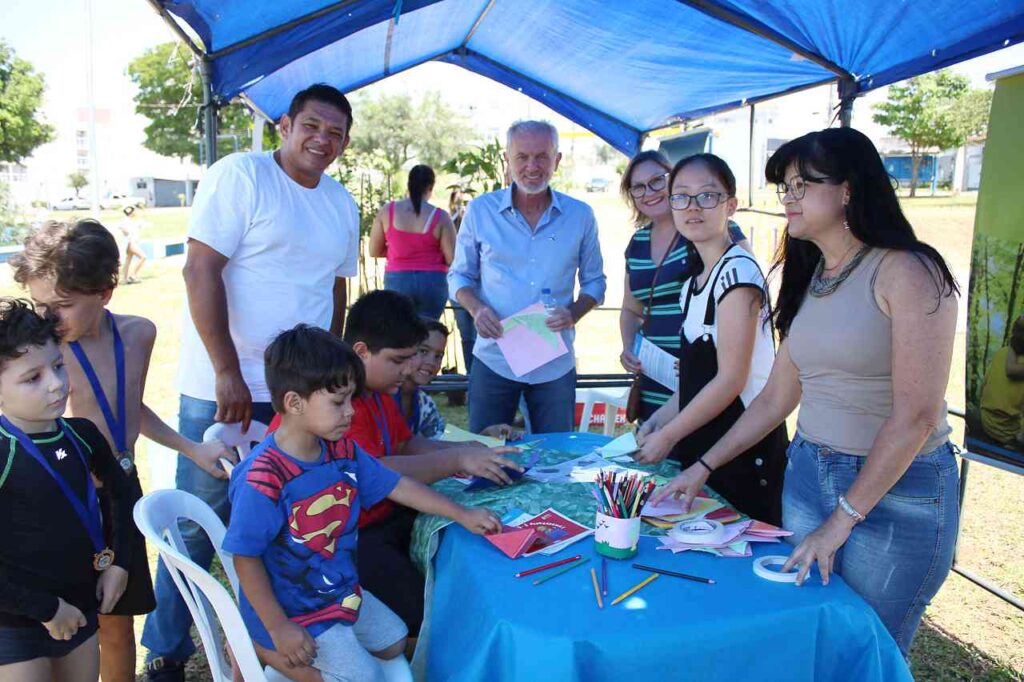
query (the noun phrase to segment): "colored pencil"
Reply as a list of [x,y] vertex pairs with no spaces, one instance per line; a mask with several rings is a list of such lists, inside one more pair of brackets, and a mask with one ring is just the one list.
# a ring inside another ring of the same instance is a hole
[[546,581],[563,574],[589,561],[589,558],[584,558],[567,565],[543,577],[533,581],[533,585],[538,585]]
[[570,557],[547,564],[537,567],[516,573],[514,577],[518,578],[530,575],[575,561],[581,558],[581,555],[576,555],[571,557]]
[[657,574],[661,574],[686,579],[697,582],[709,584],[713,584],[717,583],[714,579],[706,578],[673,571],[665,569],[633,563],[633,568],[651,572]]
[[596,599],[598,605],[600,609],[603,609],[603,602],[600,589],[599,589],[596,571],[593,567],[590,570],[590,571]]
[[607,597],[608,591],[607,568],[607,558],[602,556],[602,576],[601,580],[602,590],[602,594]]
[[622,601],[635,593],[658,578],[660,574],[658,573],[652,573],[649,577],[639,583],[614,599],[611,603],[612,605],[616,605]]

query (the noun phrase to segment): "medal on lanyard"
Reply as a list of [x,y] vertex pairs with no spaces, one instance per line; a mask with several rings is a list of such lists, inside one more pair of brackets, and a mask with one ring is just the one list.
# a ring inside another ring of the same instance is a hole
[[112,314],[108,310],[107,315],[113,332],[117,398],[117,416],[115,417],[101,383],[87,355],[78,341],[73,341],[68,344],[85,373],[115,444],[118,462],[126,475],[130,475],[134,469],[133,454],[128,448],[126,438],[125,359],[123,342]]
[[377,413],[372,415],[375,422],[381,435],[382,445],[384,449],[384,456],[389,457],[392,455],[392,448],[387,421],[380,395],[379,393],[374,392],[373,396],[377,409]]
[[58,419],[58,425],[62,436],[71,443],[85,469],[86,489],[86,505],[77,497],[66,480],[53,469],[31,438],[14,425],[5,417],[0,417],[0,425],[15,437],[22,449],[34,458],[55,481],[80,519],[88,533],[94,549],[93,566],[96,571],[104,571],[114,563],[115,553],[106,546],[103,538],[101,518],[96,491],[92,481],[92,476],[86,459],[74,435],[67,432],[63,420]]

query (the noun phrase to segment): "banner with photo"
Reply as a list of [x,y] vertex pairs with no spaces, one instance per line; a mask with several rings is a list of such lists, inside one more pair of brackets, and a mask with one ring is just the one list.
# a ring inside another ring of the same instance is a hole
[[985,147],[973,242],[968,307],[968,329],[966,371],[967,447],[972,452],[989,456],[1024,469],[1024,196],[1024,67],[995,75],[996,84]]

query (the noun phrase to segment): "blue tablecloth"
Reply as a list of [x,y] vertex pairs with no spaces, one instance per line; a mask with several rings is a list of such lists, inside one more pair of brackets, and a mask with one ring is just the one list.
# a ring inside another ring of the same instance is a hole
[[[693,551],[676,555],[657,548],[657,538],[642,536],[638,558],[627,561],[609,561],[609,593],[602,611],[597,606],[589,572],[591,566],[601,570],[592,539],[585,539],[556,555],[510,560],[483,539],[453,525],[444,530],[435,560],[426,661],[427,680],[466,680],[494,682],[665,680],[911,680],[910,673],[895,644],[871,608],[837,576],[826,588],[813,579],[802,587],[765,581],[752,573],[752,558],[721,558]],[[716,579],[717,584],[709,585],[663,576],[615,607],[609,601],[650,574],[630,567],[633,561]],[[530,578],[515,579],[513,573],[576,554],[592,558],[589,563],[535,587]],[[755,545],[755,556],[790,553],[788,544]]]

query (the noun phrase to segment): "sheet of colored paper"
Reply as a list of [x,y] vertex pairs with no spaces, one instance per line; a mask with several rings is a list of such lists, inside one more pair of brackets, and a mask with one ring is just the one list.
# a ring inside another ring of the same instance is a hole
[[495,447],[505,445],[504,439],[494,438],[473,433],[448,423],[440,440],[450,442],[478,442],[489,447]]
[[631,453],[635,452],[638,448],[636,438],[634,432],[629,431],[603,446],[596,449],[595,451],[606,459],[611,460],[621,458],[627,458],[632,459]]
[[518,376],[522,376],[555,359],[569,353],[560,333],[552,331],[546,327],[547,316],[542,304],[536,303],[502,320],[503,334],[496,342],[513,372]]

